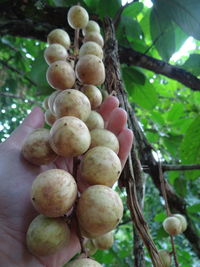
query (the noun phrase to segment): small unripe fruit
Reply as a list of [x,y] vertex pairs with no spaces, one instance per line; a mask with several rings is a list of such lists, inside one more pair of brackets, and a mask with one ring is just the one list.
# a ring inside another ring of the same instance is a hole
[[96,249],[105,250],[110,249],[112,246],[114,241],[113,234],[112,232],[109,232],[92,240],[95,245],[98,248]]
[[111,149],[117,154],[118,154],[119,150],[119,142],[117,138],[111,131],[104,129],[94,129],[90,132],[91,136],[91,143],[90,148],[96,147],[98,146],[102,146],[107,147]]
[[81,57],[85,55],[91,54],[96,56],[100,58],[101,59],[103,59],[103,51],[101,47],[95,42],[89,41],[91,42],[87,42],[82,45],[79,51],[79,57]]
[[184,232],[187,228],[187,223],[186,219],[183,215],[179,214],[174,214],[173,216],[177,218],[181,221],[182,228],[180,229],[182,229],[181,232]]
[[83,36],[84,36],[90,32],[95,32],[100,33],[100,28],[97,22],[96,22],[92,20],[90,20],[87,25],[83,30],[82,28],[82,32]]
[[59,169],[52,169],[43,172],[39,174],[33,182],[32,186],[31,195],[31,200],[36,210],[40,213],[46,216],[51,217],[58,217],[62,216],[68,212],[72,207],[76,199],[77,193],[77,186],[73,176],[69,173],[63,170]]
[[100,59],[94,55],[84,55],[86,56],[82,56],[78,61],[76,65],[76,75],[77,77],[82,83],[96,85],[100,85],[104,82],[105,78],[105,68],[103,63],[101,59]]
[[56,120],[56,121],[53,125],[50,131],[50,139],[49,141],[52,148],[58,155],[65,157],[72,157],[80,155],[86,152],[88,149],[90,145],[91,139],[90,133],[85,123],[79,119],[75,117],[70,116],[66,116]]
[[81,258],[83,259],[78,259],[74,260],[66,265],[66,267],[102,267],[102,265],[95,261],[89,258]]
[[86,122],[85,122],[87,126],[90,131],[97,128],[99,129],[100,128],[104,128],[104,121],[102,117],[99,113],[95,111],[91,111],[89,116]]
[[87,239],[83,245],[87,254],[87,255],[91,256],[95,254],[97,250],[96,246],[94,244],[92,239]]
[[45,98],[43,101],[42,105],[45,110],[49,109],[48,103],[48,99],[49,97],[50,96],[46,97]]
[[119,223],[122,217],[123,213],[123,205],[121,200],[119,196],[115,191],[110,188],[106,186],[100,185],[91,186],[84,191],[78,201],[76,212],[80,227],[84,236],[91,238],[95,238],[108,232],[114,229]]
[[83,89],[83,92],[88,98],[90,101],[92,110],[93,109],[95,109],[101,105],[102,101],[102,96],[101,92],[96,86],[92,85],[84,85],[82,89]]
[[164,220],[163,225],[164,230],[170,235],[176,235],[181,233],[182,227],[181,221],[177,218],[173,216],[169,216],[171,217],[168,217]]
[[25,159],[31,163],[37,165],[43,165],[48,164],[52,162],[56,159],[57,155],[56,154],[52,149],[49,143],[49,130],[44,128],[40,128],[33,131],[28,135],[23,144],[22,149],[22,153]]
[[26,241],[28,249],[33,255],[38,256],[44,256],[56,253],[56,252],[64,246],[68,244],[70,239],[70,231],[68,226],[64,220],[60,218],[49,218],[42,215],[38,215],[31,223],[28,229],[26,236]]
[[98,184],[102,185],[111,186],[116,182],[120,175],[121,171],[121,164],[120,160],[116,154],[117,153],[113,152],[110,148],[100,146],[90,149],[83,157],[81,167],[81,175],[89,184],[93,185]]
[[170,253],[166,250],[160,250],[158,251],[159,253],[159,257],[160,255],[162,266],[160,267],[170,267],[171,263],[171,257]]
[[83,7],[76,5],[70,8],[68,12],[67,19],[70,26],[74,29],[81,29],[86,27],[88,23],[89,19],[88,13],[87,12]]
[[69,63],[65,61],[63,61],[59,60],[61,61],[56,61],[50,65],[47,71],[46,77],[49,84],[51,86],[56,89],[64,90],[65,89],[72,88],[75,82],[75,74],[73,69]]
[[57,118],[60,118],[64,116],[73,116],[78,118],[82,120],[82,121],[86,121],[91,111],[91,107],[90,102],[86,95],[79,91],[74,89],[68,89],[63,91],[56,97],[55,104],[55,111]]
[[48,98],[48,105],[49,109],[53,115],[54,114],[55,114],[54,106],[54,102],[59,93],[63,91],[60,90],[57,90],[53,92]]
[[67,49],[69,49],[70,45],[70,40],[69,36],[67,32],[61,29],[55,29],[53,30],[48,34],[47,39],[48,44],[52,44],[56,43],[60,44],[66,48]]
[[65,47],[61,45],[56,43],[57,44],[52,44],[47,48],[45,49],[44,53],[44,57],[48,65],[49,65],[56,61],[61,60],[66,60],[67,56],[68,58],[68,53]]
[[50,126],[54,125],[53,124],[56,120],[56,118],[54,114],[48,109],[45,111],[44,117],[45,115],[45,122]]
[[96,42],[98,44],[102,47],[104,46],[104,42],[103,38],[101,34],[97,32],[88,32],[85,36],[83,40],[84,43],[90,41]]

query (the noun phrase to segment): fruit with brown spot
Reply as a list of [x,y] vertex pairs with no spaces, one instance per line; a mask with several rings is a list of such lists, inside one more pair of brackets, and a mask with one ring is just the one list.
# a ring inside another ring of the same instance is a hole
[[91,54],[96,56],[100,58],[102,61],[103,57],[103,51],[100,45],[95,42],[89,41],[87,42],[85,42],[80,48],[79,53],[79,57],[81,57],[85,55]]
[[30,133],[26,138],[22,146],[22,153],[25,159],[31,163],[37,165],[43,165],[48,164],[52,162],[56,159],[57,155],[52,149],[49,143],[49,130],[44,128],[38,128]]
[[114,229],[119,223],[122,217],[123,213],[123,205],[121,200],[118,194],[114,190],[109,187],[101,185],[95,185],[87,188],[82,194],[78,201],[76,212],[79,223],[83,236],[90,238],[95,238],[108,232]]
[[101,59],[94,55],[84,55],[86,56],[82,56],[78,61],[75,69],[76,75],[80,82],[84,83],[85,84],[100,85],[104,82],[105,78],[105,68],[103,63]]
[[36,210],[40,213],[46,216],[51,217],[58,217],[62,216],[68,212],[72,207],[76,199],[77,195],[77,186],[75,181],[72,175],[64,170],[58,169],[52,169],[43,172],[39,174],[33,182],[31,192],[31,200]]
[[50,131],[50,138],[49,140],[51,147],[55,152],[57,154],[64,157],[73,157],[78,156],[84,153],[88,150],[89,147],[91,142],[91,138],[90,133],[85,123],[81,120],[75,117],[71,116],[65,116],[55,121]]
[[81,176],[91,185],[97,185],[97,184],[101,185],[112,186],[116,182],[120,175],[122,169],[120,160],[114,151],[110,149],[111,148],[101,146],[97,146],[87,151],[87,152],[83,157],[81,165]]
[[89,100],[87,96],[81,92],[77,90],[73,89],[69,89],[62,91],[56,98],[54,104],[54,108],[56,115],[57,118],[60,118],[64,116],[73,116],[78,118],[82,120],[82,121],[86,121],[91,111],[91,105]]
[[47,71],[46,76],[48,82],[50,86],[51,86],[55,89],[64,90],[70,88],[72,88],[75,82],[75,75],[74,71],[72,67],[69,63],[65,61],[59,60],[60,61],[56,61],[50,65]]
[[56,61],[61,60],[66,60],[68,56],[68,53],[65,47],[59,44],[55,43],[56,44],[51,44],[50,46],[45,49],[44,53],[44,57],[48,65],[49,65]]
[[88,12],[82,7],[78,5],[75,5],[71,7],[68,12],[67,19],[70,26],[74,29],[81,29],[86,27],[88,23],[89,19]]
[[102,101],[102,96],[101,92],[96,86],[92,85],[84,85],[82,89],[84,94],[87,96],[90,101],[91,105],[91,108],[94,109],[95,109],[101,105]]
[[90,131],[97,128],[99,129],[100,128],[104,128],[104,121],[102,117],[99,113],[95,111],[91,111],[88,118],[85,123],[86,123],[87,126]]
[[64,220],[60,218],[49,218],[42,215],[38,215],[31,223],[29,226],[26,236],[26,242],[28,249],[33,255],[38,256],[43,256],[50,255],[55,253],[64,246],[68,244],[70,239],[70,231],[68,226]]
[[48,34],[47,39],[48,44],[52,44],[57,43],[63,46],[67,49],[69,49],[70,45],[70,39],[68,33],[62,29],[60,29],[58,28],[53,30]]

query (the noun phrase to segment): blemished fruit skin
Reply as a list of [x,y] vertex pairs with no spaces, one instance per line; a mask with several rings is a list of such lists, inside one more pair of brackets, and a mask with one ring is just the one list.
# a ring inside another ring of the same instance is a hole
[[83,7],[76,5],[70,8],[68,12],[67,19],[70,26],[74,29],[81,29],[86,27],[88,23],[89,19],[88,13],[87,12]]
[[170,235],[176,235],[180,234],[182,229],[182,225],[180,219],[177,218],[173,216],[169,216],[171,217],[168,217],[164,220],[163,225],[164,230]]
[[48,69],[46,75],[47,80],[50,86],[52,86],[54,89],[63,90],[70,88],[73,88],[73,86],[75,82],[75,75],[74,71],[72,67],[68,62],[60,60],[58,60],[51,64]]
[[123,213],[123,205],[121,200],[118,194],[114,190],[109,187],[101,185],[95,185],[87,188],[82,194],[78,201],[76,212],[79,223],[83,236],[90,238],[95,238],[108,232],[114,229],[119,223],[122,217]]
[[101,59],[94,55],[84,55],[86,56],[82,56],[78,61],[75,69],[76,75],[80,82],[87,84],[97,85],[101,85],[105,80],[105,68],[103,63]]
[[33,182],[31,190],[31,200],[33,205],[38,212],[46,216],[51,217],[58,217],[62,216],[68,212],[72,207],[76,199],[77,195],[77,185],[72,175],[64,170],[58,169],[52,169],[43,172],[39,174]]
[[66,267],[102,267],[102,265],[95,261],[89,258],[81,258],[83,259],[78,259],[74,260],[66,265]]
[[55,253],[64,246],[68,244],[70,239],[70,231],[68,226],[64,220],[60,218],[49,218],[42,215],[38,215],[31,223],[29,226],[26,236],[26,242],[28,249],[33,255],[38,256],[43,256],[50,255]]
[[96,42],[98,44],[102,47],[104,46],[104,40],[101,34],[97,32],[93,31],[94,32],[88,32],[85,36],[83,40],[84,43],[90,41]]
[[97,146],[87,151],[87,152],[83,157],[81,165],[81,176],[91,185],[97,185],[97,184],[101,185],[112,186],[116,182],[120,175],[122,169],[120,160],[114,151],[110,149],[111,148],[101,146]]
[[45,49],[44,53],[44,57],[48,65],[49,65],[56,61],[61,60],[66,60],[68,56],[68,53],[65,47],[59,44],[55,43],[56,44],[51,44],[50,46]]
[[63,46],[67,49],[69,49],[70,45],[70,39],[68,33],[62,29],[58,29],[60,28],[52,30],[49,34],[48,33],[47,40],[48,44],[52,44],[57,43]]
[[111,131],[104,129],[94,129],[90,131],[91,137],[91,142],[90,149],[97,146],[103,146],[107,147],[111,149],[117,154],[118,154],[119,150],[119,142],[116,136]]
[[103,58],[103,51],[100,45],[95,42],[89,41],[87,42],[85,42],[80,48],[79,53],[79,57],[81,57],[85,55],[90,54],[94,55],[98,57],[102,60]]
[[171,258],[170,253],[166,250],[160,250],[158,251],[160,256],[162,265],[161,267],[170,267],[171,263]]
[[56,98],[54,103],[56,116],[59,118],[66,116],[73,116],[78,118],[82,120],[82,121],[86,121],[91,111],[91,105],[89,100],[88,97],[81,92],[77,90],[73,89],[68,89],[63,91],[56,97]]
[[186,219],[183,215],[179,214],[175,214],[172,216],[174,216],[180,220],[182,225],[182,229],[181,232],[184,232],[187,228],[187,223]]
[[101,92],[96,86],[92,85],[84,85],[82,89],[84,94],[87,96],[90,101],[91,105],[91,108],[94,109],[95,109],[101,105],[102,101],[102,96]]
[[101,115],[97,112],[92,110],[90,113],[88,118],[85,123],[86,123],[87,126],[90,131],[97,128],[99,129],[100,128],[104,128],[104,121]]
[[50,126],[54,125],[53,124],[56,120],[56,118],[54,114],[48,109],[45,111],[44,117],[45,115],[45,122]]
[[30,133],[26,138],[22,146],[22,154],[26,160],[33,164],[38,165],[43,165],[48,164],[52,162],[57,158],[57,154],[53,151],[49,143],[49,135],[50,133],[48,129],[42,128],[38,128]]
[[109,232],[92,240],[94,244],[97,248],[97,249],[104,250],[110,249],[112,246],[114,241],[113,232]]
[[82,32],[83,36],[84,36],[90,32],[95,32],[100,33],[100,28],[97,22],[93,21],[94,20],[89,20],[89,21],[86,27],[82,29]]
[[73,157],[78,156],[84,153],[88,150],[89,147],[91,142],[91,138],[90,133],[85,123],[79,119],[75,117],[71,116],[66,116],[56,120],[56,121],[53,125],[50,131],[50,138],[49,140],[51,147],[55,152],[57,154],[64,157]]

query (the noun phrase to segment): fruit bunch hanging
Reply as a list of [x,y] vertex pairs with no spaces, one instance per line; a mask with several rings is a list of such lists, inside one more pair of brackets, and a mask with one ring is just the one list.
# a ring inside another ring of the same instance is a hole
[[[39,256],[54,254],[70,241],[70,222],[76,217],[81,236],[88,238],[84,243],[86,254],[85,258],[76,260],[67,266],[102,266],[88,257],[98,249],[107,249],[111,247],[113,242],[113,235],[112,231],[119,223],[123,214],[123,204],[118,194],[111,188],[119,177],[122,169],[120,160],[118,156],[119,144],[117,137],[111,132],[105,129],[104,121],[101,115],[96,111],[102,102],[102,96],[100,88],[105,79],[105,69],[103,61],[103,49],[104,41],[98,24],[94,21],[90,20],[87,11],[82,7],[77,5],[70,8],[67,16],[68,22],[75,32],[75,40],[72,46],[68,33],[62,29],[55,29],[48,34],[47,41],[49,45],[44,52],[44,58],[49,66],[46,75],[49,85],[56,90],[43,102],[45,109],[45,121],[51,128],[50,130],[43,128],[33,131],[25,140],[22,149],[22,153],[25,159],[35,165],[46,165],[56,161],[58,157],[74,158],[74,170],[69,172],[58,168],[45,171],[39,174],[33,182],[31,190],[31,201],[34,207],[39,214],[31,223],[27,232],[27,247],[32,254]],[[79,191],[77,180],[78,176],[90,185],[83,193]],[[79,30],[82,30],[83,43],[79,49]]]

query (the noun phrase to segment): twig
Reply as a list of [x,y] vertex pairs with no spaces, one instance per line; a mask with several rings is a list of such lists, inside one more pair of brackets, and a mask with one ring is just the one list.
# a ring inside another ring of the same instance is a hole
[[25,79],[30,83],[35,86],[37,86],[37,84],[25,75],[26,74],[13,67],[9,65],[3,60],[0,59],[0,64],[1,64],[8,69],[16,73],[22,77],[20,78],[24,78]]
[[178,267],[179,265],[176,252],[175,247],[174,240],[173,236],[170,235],[171,242],[172,246],[172,250],[174,258],[175,266]]
[[41,106],[42,104],[42,102],[37,102],[39,101],[32,100],[24,96],[21,96],[6,92],[0,92],[0,95],[6,97],[15,98],[23,100],[28,100],[26,101],[32,104],[35,104]]
[[200,169],[200,164],[183,165],[168,165],[162,164],[162,170],[165,171],[183,171],[192,170],[196,170]]

